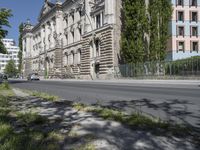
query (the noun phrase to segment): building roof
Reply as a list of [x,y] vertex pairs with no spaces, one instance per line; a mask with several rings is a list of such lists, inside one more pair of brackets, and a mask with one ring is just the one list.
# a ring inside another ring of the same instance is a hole
[[56,5],[48,0],[45,0],[44,4],[40,12],[38,19],[39,20],[48,12]]

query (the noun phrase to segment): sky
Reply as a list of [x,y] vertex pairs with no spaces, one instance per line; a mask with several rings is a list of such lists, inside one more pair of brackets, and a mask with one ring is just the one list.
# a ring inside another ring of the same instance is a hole
[[12,28],[5,28],[3,29],[7,29],[9,33],[8,34],[6,38],[10,38],[15,40],[17,45],[18,45],[18,39],[19,33],[18,28],[20,24],[20,23],[25,22],[28,20],[26,19],[30,19],[30,20],[33,25],[37,23],[37,19],[39,15],[41,9],[44,3],[44,0],[0,0],[0,8],[7,8],[12,10],[13,18],[12,16],[9,20],[11,27]]

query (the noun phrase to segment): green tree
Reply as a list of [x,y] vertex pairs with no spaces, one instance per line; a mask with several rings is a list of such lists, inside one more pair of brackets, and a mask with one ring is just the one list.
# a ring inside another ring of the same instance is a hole
[[11,59],[11,61],[10,59],[5,67],[4,73],[5,73],[10,77],[16,76],[18,72],[15,65],[14,60]]
[[148,31],[148,21],[146,15],[146,11],[145,0],[125,0],[123,1],[124,15],[124,19],[125,19],[123,32],[122,33],[122,38],[121,42],[122,50],[122,54],[126,62],[130,63],[132,62],[136,63],[137,62],[141,62],[144,60],[145,52],[144,37],[144,33]]
[[124,20],[122,33],[121,44],[122,56],[125,60],[126,63],[135,63],[149,61],[153,61],[164,60],[165,56],[166,48],[167,41],[169,37],[169,30],[168,32],[169,23],[172,13],[172,6],[170,0],[149,0],[149,3],[145,0],[123,0],[123,14]]
[[150,0],[149,3],[149,11],[148,9],[150,16],[150,34],[149,32],[150,40],[150,60],[153,61],[160,61],[165,59],[166,53],[166,49],[167,43],[169,36],[169,29],[168,31],[169,26],[169,22],[171,18],[172,14],[172,8],[171,1],[169,0]]
[[0,8],[0,53],[6,53],[7,51],[3,44],[2,39],[5,38],[8,32],[7,30],[3,29],[3,27],[8,26],[6,27],[10,27],[8,19],[12,16],[11,12],[12,11],[5,8]]
[[18,38],[19,44],[18,42],[19,48],[18,56],[19,60],[18,71],[21,72],[22,66],[22,54],[23,50],[22,39],[22,34],[24,25],[22,22],[19,26],[19,40]]

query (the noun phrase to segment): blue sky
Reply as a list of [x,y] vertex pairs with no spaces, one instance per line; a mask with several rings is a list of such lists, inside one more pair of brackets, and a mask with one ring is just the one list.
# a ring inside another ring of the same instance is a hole
[[8,8],[12,10],[13,17],[12,17],[9,19],[11,27],[12,28],[6,28],[9,32],[7,38],[13,38],[16,42],[17,45],[18,43],[18,35],[19,37],[18,27],[21,22],[27,22],[25,21],[29,18],[30,19],[32,24],[36,24],[37,23],[37,19],[41,9],[44,2],[44,0],[0,0],[0,8]]

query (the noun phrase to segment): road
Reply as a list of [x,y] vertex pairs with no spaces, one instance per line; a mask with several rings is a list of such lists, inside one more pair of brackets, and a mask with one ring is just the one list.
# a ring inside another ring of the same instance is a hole
[[137,111],[137,112],[141,112],[164,119],[173,121],[178,122],[182,122],[188,125],[191,125],[196,127],[200,127],[200,82],[196,81],[176,81],[168,80],[170,81],[148,80],[129,80],[97,81],[56,80],[50,81],[52,80],[36,81],[28,82],[24,80],[9,80],[13,87],[24,89],[41,91],[42,92],[46,92],[54,95],[58,95],[61,99],[65,100],[76,101],[88,104],[97,104],[105,105],[110,107],[119,109],[125,111],[129,113]]

